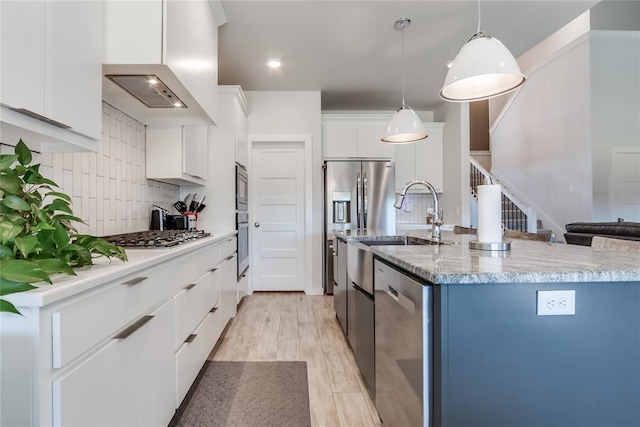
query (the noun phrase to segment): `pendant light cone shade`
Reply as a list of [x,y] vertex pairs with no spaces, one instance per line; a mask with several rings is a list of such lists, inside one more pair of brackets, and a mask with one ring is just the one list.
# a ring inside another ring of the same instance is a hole
[[427,138],[427,135],[420,119],[411,107],[405,104],[404,93],[404,30],[410,25],[411,21],[408,17],[404,17],[397,19],[394,23],[394,29],[402,31],[402,105],[391,118],[386,128],[384,135],[381,139],[384,142],[394,144],[412,143]]
[[384,136],[382,138],[383,142],[399,144],[408,143],[412,143],[427,138],[427,135],[421,121],[415,112],[408,105],[403,105],[391,118],[385,130]]
[[510,92],[525,83],[525,78],[512,54],[499,40],[483,33],[478,33],[471,38],[460,50],[447,74],[444,84],[440,92],[441,98],[447,101],[458,102],[466,102],[486,99]]

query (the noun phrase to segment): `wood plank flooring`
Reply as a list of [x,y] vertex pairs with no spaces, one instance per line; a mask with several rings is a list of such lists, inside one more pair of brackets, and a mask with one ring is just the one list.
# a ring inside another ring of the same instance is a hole
[[332,296],[307,296],[303,293],[258,292],[245,297],[236,317],[232,320],[209,358],[211,360],[240,361],[307,361],[307,366],[312,427],[360,427],[381,426],[375,407],[366,391],[351,351],[336,320]]

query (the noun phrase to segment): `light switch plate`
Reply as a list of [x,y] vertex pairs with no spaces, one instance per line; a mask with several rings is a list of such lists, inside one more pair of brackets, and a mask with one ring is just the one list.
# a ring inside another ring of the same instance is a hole
[[575,290],[555,290],[553,291],[537,291],[537,315],[541,316],[554,315],[575,315]]

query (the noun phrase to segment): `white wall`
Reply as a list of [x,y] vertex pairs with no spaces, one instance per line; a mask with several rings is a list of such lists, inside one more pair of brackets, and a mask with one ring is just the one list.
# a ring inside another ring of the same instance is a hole
[[434,120],[438,122],[444,122],[443,137],[444,191],[439,197],[440,206],[444,212],[444,221],[448,224],[469,225],[470,217],[469,208],[469,158],[470,136],[469,103],[445,103],[434,112]]
[[[622,216],[628,221],[640,221],[640,208],[631,210],[616,205],[611,198],[615,186],[621,185],[612,180],[613,175],[611,154],[614,149],[622,148],[627,149],[631,148],[640,149],[640,32],[608,31],[594,31],[591,36],[591,103],[593,154],[593,207],[592,220],[597,221],[610,221]],[[628,200],[640,200],[640,186],[627,186]]]
[[[82,219],[86,224],[77,224],[77,232],[101,236],[149,229],[151,205],[155,204],[170,210],[178,195],[178,186],[145,179],[145,126],[103,101],[103,126],[101,150],[96,153],[45,153],[33,160],[41,163],[40,173],[56,182],[64,192],[72,197],[72,209],[75,215]],[[2,153],[13,152],[13,147],[4,146]]]
[[591,220],[592,204],[591,142],[590,45],[588,38],[584,37],[567,48],[562,55],[553,55],[531,72],[527,82],[511,99],[494,125],[491,133],[492,149],[492,173],[523,202],[535,208],[545,228],[551,228],[560,236],[565,223]]
[[322,281],[322,256],[323,212],[322,157],[321,118],[321,97],[319,91],[298,92],[248,91],[245,94],[252,113],[249,117],[249,135],[298,135],[307,134],[312,136],[312,229],[307,231],[307,238],[311,240],[312,245],[311,254],[312,272],[311,293],[321,294],[323,290]]

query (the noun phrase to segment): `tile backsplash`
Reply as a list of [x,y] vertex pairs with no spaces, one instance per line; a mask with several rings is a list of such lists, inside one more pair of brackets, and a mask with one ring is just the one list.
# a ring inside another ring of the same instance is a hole
[[[179,186],[173,185],[145,179],[145,126],[103,101],[102,144],[100,152],[80,153],[46,153],[34,156],[34,160],[41,162],[40,172],[46,177],[56,182],[64,192],[72,197],[74,215],[82,219],[86,224],[75,224],[79,233],[101,236],[149,229],[151,207],[155,204],[173,211],[172,204],[178,199]],[[3,147],[3,153],[7,151],[7,147]]]
[[402,209],[396,211],[396,223],[401,224],[426,224],[426,220],[428,209],[433,209],[433,199],[431,195],[427,193],[408,193],[405,198]]

